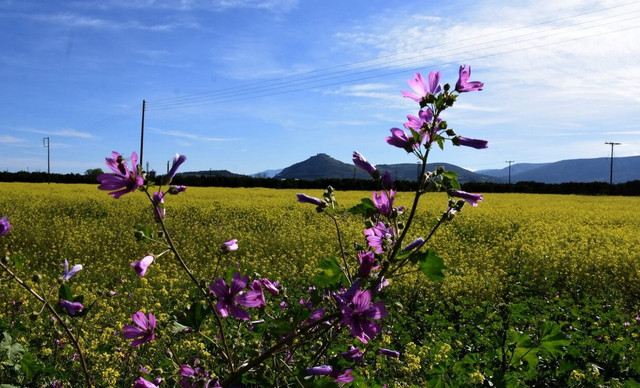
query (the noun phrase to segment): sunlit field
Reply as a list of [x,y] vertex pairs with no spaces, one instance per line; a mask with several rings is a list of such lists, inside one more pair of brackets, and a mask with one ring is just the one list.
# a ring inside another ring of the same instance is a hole
[[[640,329],[640,198],[506,194],[487,194],[477,208],[466,206],[458,216],[438,230],[429,247],[444,259],[447,268],[443,282],[432,282],[416,271],[391,280],[386,292],[393,296],[383,341],[391,348],[397,339],[408,344],[397,359],[378,359],[358,371],[361,377],[392,386],[422,386],[439,382],[453,386],[484,386],[492,363],[499,363],[505,343],[494,342],[500,333],[515,343],[509,371],[520,383],[538,386],[617,386],[640,381],[640,353],[635,345]],[[0,216],[9,216],[12,231],[0,240],[5,255],[16,274],[55,303],[64,260],[85,267],[73,280],[76,293],[83,294],[90,311],[78,328],[90,371],[99,386],[132,386],[141,365],[151,369],[159,364],[152,350],[164,347],[168,342],[156,341],[134,350],[120,334],[135,310],[157,312],[159,336],[171,337],[168,312],[181,310],[193,288],[170,253],[158,258],[145,277],[138,277],[129,264],[150,253],[150,246],[135,240],[133,225],[154,225],[150,203],[141,192],[114,200],[94,186],[0,183]],[[315,212],[314,207],[296,202],[295,190],[208,188],[189,187],[185,193],[168,198],[166,222],[185,260],[201,280],[210,282],[231,268],[281,281],[293,294],[310,284],[320,260],[339,253],[335,227],[329,218]],[[74,352],[46,313],[33,297],[3,275],[0,284],[0,329],[45,365],[54,365],[78,373]],[[536,342],[546,321],[556,322],[563,335],[556,354],[516,354],[523,332]],[[423,198],[411,238],[425,237],[446,207],[446,194],[432,192]],[[339,224],[345,247],[354,258],[354,241],[363,245],[362,218],[345,213]],[[180,357],[206,360],[219,357],[198,340],[181,342]],[[368,192],[336,192],[338,203],[346,209],[372,194]],[[15,378],[4,347],[0,352],[0,382]],[[237,237],[241,249],[218,260],[221,242]],[[395,205],[410,206],[412,197],[399,192]],[[322,190],[310,190],[307,194],[320,197]],[[33,274],[41,275],[40,283],[34,283]],[[46,382],[48,371],[38,371]]]

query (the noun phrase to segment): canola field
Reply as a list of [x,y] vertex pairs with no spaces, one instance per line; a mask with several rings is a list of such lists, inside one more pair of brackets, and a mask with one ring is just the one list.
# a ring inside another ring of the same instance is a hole
[[[382,337],[389,345],[399,340],[406,345],[398,359],[380,361],[377,366],[362,370],[363,376],[395,386],[425,386],[440,382],[445,386],[482,386],[488,382],[485,369],[507,344],[490,342],[501,329],[507,337],[536,327],[535,319],[557,321],[565,336],[564,353],[545,359],[541,352],[534,366],[523,355],[521,363],[508,370],[524,386],[536,382],[561,381],[563,386],[626,386],[640,380],[640,355],[635,344],[640,325],[640,198],[560,195],[486,194],[478,207],[466,206],[458,216],[438,230],[429,245],[448,266],[443,282],[431,282],[418,272],[392,279],[389,291],[395,301],[385,322],[393,328]],[[12,224],[11,232],[0,239],[4,255],[17,275],[54,302],[64,260],[84,267],[73,281],[77,294],[83,294],[90,311],[78,328],[89,366],[100,386],[131,386],[141,362],[153,368],[141,349],[137,362],[121,332],[135,310],[172,311],[192,293],[188,280],[169,253],[157,259],[145,277],[138,277],[129,265],[149,253],[149,245],[135,241],[133,225],[154,225],[152,208],[143,193],[134,193],[115,200],[91,185],[0,183],[0,216],[7,216]],[[295,202],[297,190],[206,188],[189,187],[186,192],[166,199],[166,222],[183,257],[200,279],[211,281],[233,267],[279,281],[291,290],[309,286],[319,261],[339,251],[334,224],[311,206]],[[78,370],[73,348],[60,343],[62,337],[37,301],[3,274],[0,278],[0,331],[7,332],[43,364]],[[425,237],[446,207],[446,194],[430,193],[423,197],[410,238]],[[354,256],[353,242],[363,244],[362,219],[346,213],[338,220],[346,249]],[[336,192],[337,201],[346,209],[371,196],[369,192]],[[187,342],[183,350],[204,360],[214,357],[200,342]],[[237,237],[240,249],[219,259],[220,243]],[[5,352],[1,351],[0,379],[12,377]],[[410,206],[412,195],[399,192],[395,205]],[[168,313],[157,314],[159,327],[171,318]],[[323,190],[308,190],[306,194],[321,197]]]

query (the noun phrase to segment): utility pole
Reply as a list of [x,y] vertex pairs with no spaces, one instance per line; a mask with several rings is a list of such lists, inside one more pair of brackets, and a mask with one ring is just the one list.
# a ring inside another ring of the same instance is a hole
[[[143,165],[143,153],[144,133],[144,126],[145,114],[146,102],[144,99],[142,102],[142,112],[141,129],[140,150],[140,152],[138,164],[141,166]],[[133,168],[137,168],[137,166],[133,166]]]
[[612,194],[613,192],[613,163],[614,147],[615,145],[619,145],[622,143],[614,142],[605,142],[605,144],[610,145],[611,145],[611,149],[610,168],[610,190]]
[[510,160],[506,161],[505,162],[509,164],[508,169],[508,180],[509,186],[511,183],[511,164],[516,161]]
[[48,170],[47,168],[48,176],[48,184],[50,184],[50,139],[49,137],[45,137],[44,139],[43,137],[43,145],[46,149],[47,147],[47,154]]

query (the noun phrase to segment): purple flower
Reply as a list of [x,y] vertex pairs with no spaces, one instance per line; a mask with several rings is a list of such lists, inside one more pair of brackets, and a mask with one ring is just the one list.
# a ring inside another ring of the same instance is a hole
[[152,202],[154,206],[154,218],[158,221],[166,216],[166,211],[164,205],[164,193],[160,191],[152,193]]
[[471,68],[465,65],[461,65],[459,69],[459,78],[456,84],[455,89],[458,93],[474,91],[478,91],[482,90],[483,86],[483,82],[475,81],[469,82],[468,79],[470,78]]
[[220,313],[222,317],[226,317],[230,314],[235,318],[241,320],[249,320],[250,317],[247,311],[237,305],[248,307],[259,307],[262,302],[258,293],[253,290],[246,292],[244,290],[247,286],[248,280],[248,276],[241,277],[240,273],[236,272],[233,277],[231,282],[231,286],[227,286],[225,280],[218,278],[215,279],[215,283],[209,286],[210,291],[216,295],[219,299],[215,309]]
[[280,283],[279,281],[273,282],[266,278],[262,278],[261,281],[264,286],[268,292],[272,295],[278,295],[279,293],[278,287]]
[[307,203],[312,204],[318,206],[325,206],[326,204],[325,202],[320,199],[313,197],[307,195],[302,193],[300,193],[296,194],[299,203]]
[[130,170],[123,157],[118,153],[114,151],[112,154],[113,158],[106,158],[107,165],[114,173],[112,174],[106,173],[98,175],[97,179],[101,184],[98,188],[101,190],[113,191],[108,194],[117,199],[123,195],[134,191],[143,185],[144,181],[137,163],[137,155],[134,151],[131,156],[131,162],[134,170]]
[[11,225],[8,220],[8,218],[9,217],[5,216],[1,218],[0,219],[0,236],[6,235],[10,230],[11,229]]
[[403,130],[396,128],[391,128],[390,131],[392,135],[386,138],[387,143],[396,147],[405,149],[407,152],[411,152],[412,148],[414,145],[414,141],[413,137],[407,137]]
[[131,325],[127,325],[122,328],[123,332],[122,336],[127,339],[136,339],[131,342],[131,346],[136,347],[146,342],[150,342],[155,339],[155,335],[154,331],[156,327],[156,321],[155,316],[151,313],[148,314],[148,319],[143,312],[139,311],[131,315],[133,322],[138,326]]
[[318,366],[306,368],[305,373],[307,375],[330,375],[333,371],[333,367],[329,365],[321,365],[323,366]]
[[169,194],[176,195],[182,192],[185,192],[187,188],[187,186],[181,185],[177,185],[175,186],[171,186],[169,189]]
[[483,200],[483,196],[482,194],[478,194],[468,193],[464,191],[458,190],[454,190],[450,192],[451,197],[452,196],[457,197],[462,199],[474,207],[478,206],[478,202],[479,202]]
[[343,323],[350,327],[350,334],[366,344],[372,338],[382,330],[378,323],[371,321],[374,319],[380,319],[386,316],[389,312],[385,309],[384,302],[371,303],[371,290],[362,291],[357,290],[352,300],[352,305],[347,305],[342,307],[341,311],[343,315]]
[[184,155],[176,154],[173,159],[171,168],[167,175],[165,179],[170,181],[175,175],[180,165],[186,161],[186,156]]
[[402,250],[405,251],[410,251],[414,249],[420,248],[425,243],[424,239],[420,238],[417,238],[413,241]]
[[364,157],[364,156],[357,151],[354,151],[352,158],[354,164],[358,167],[364,170],[370,174],[374,178],[376,178],[380,175],[375,166],[368,162]]
[[393,210],[393,204],[395,197],[395,191],[391,190],[388,195],[385,190],[378,193],[374,191],[372,195],[373,202],[378,211],[385,216],[390,216]]
[[362,252],[358,253],[358,258],[360,265],[358,272],[360,276],[365,277],[369,276],[373,267],[375,263],[375,257],[374,253],[370,251]]
[[388,227],[383,223],[379,222],[378,224],[370,228],[364,230],[364,233],[366,236],[367,241],[370,247],[373,248],[375,253],[382,253],[393,236],[395,234],[392,228]]
[[140,378],[134,382],[133,387],[134,388],[158,388],[162,380],[160,378],[156,378],[153,383],[147,380],[142,377],[138,377]]
[[428,78],[428,85],[420,73],[416,72],[413,80],[408,80],[408,84],[413,90],[413,92],[402,91],[403,97],[411,99],[422,104],[429,95],[437,95],[441,90],[439,83],[441,72],[431,71]]
[[137,274],[141,277],[144,277],[146,273],[149,266],[153,263],[155,259],[153,255],[147,255],[140,260],[136,262],[132,262],[131,265],[134,269]]
[[61,308],[65,309],[69,314],[69,315],[74,316],[81,312],[84,308],[84,306],[79,302],[71,302],[67,300],[60,300],[59,304]]
[[393,187],[393,180],[390,172],[389,171],[385,171],[382,175],[381,180],[382,187],[387,190],[391,190]]
[[481,149],[488,148],[488,141],[484,140],[477,139],[473,139],[460,136],[456,136],[458,137],[453,138],[453,144],[459,146],[464,146],[471,147],[477,149]]
[[67,260],[65,259],[64,263],[65,269],[64,268],[62,277],[64,280],[68,280],[83,268],[84,267],[80,264],[76,264],[69,272],[69,264]]
[[393,350],[382,348],[381,347],[378,351],[378,354],[393,358],[399,358],[400,354],[399,352]]
[[254,280],[249,286],[249,289],[255,292],[257,298],[260,303],[257,307],[263,307],[267,305],[266,302],[263,291],[262,287],[262,283],[258,280]]
[[239,248],[237,239],[233,239],[223,243],[221,246],[223,253],[232,252],[236,252]]
[[335,371],[330,375],[335,378],[335,382],[339,384],[344,384],[352,382],[355,378],[355,377],[351,375],[351,373],[352,369],[347,369],[342,373],[338,373],[340,372]]
[[357,347],[355,347],[351,346],[350,349],[345,352],[341,353],[340,356],[344,358],[351,359],[355,362],[358,363],[363,359],[364,353]]

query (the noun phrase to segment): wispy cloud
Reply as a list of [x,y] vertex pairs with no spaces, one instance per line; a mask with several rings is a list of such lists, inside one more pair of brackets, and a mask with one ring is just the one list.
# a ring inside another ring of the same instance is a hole
[[7,135],[0,135],[0,144],[14,144],[23,142],[24,140],[13,136]]
[[198,29],[202,27],[198,24],[193,22],[177,22],[153,24],[145,24],[135,20],[123,21],[118,21],[107,19],[83,15],[71,12],[63,12],[65,13],[47,14],[32,14],[27,17],[40,22],[45,22],[63,26],[67,28],[71,27],[76,28],[87,28],[99,30],[127,30],[131,29],[161,32],[170,32],[179,29]]
[[166,130],[154,128],[149,129],[154,133],[162,135],[175,137],[188,139],[197,141],[216,142],[221,142],[236,141],[241,139],[239,138],[220,138],[205,136],[199,134],[189,133],[181,131],[171,130]]
[[43,130],[27,128],[28,129],[23,129],[23,131],[41,134],[52,136],[67,137],[87,139],[92,139],[95,137],[91,133],[79,131],[72,129],[48,130],[47,131]]

